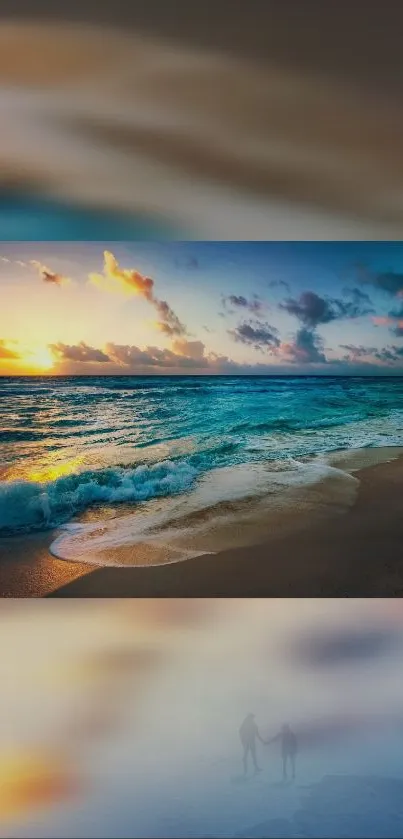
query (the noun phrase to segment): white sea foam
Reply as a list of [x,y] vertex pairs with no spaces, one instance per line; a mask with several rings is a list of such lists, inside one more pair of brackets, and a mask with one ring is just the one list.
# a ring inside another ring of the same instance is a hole
[[240,544],[248,544],[261,533],[271,527],[269,513],[292,512],[295,524],[298,517],[302,522],[307,511],[347,508],[353,503],[359,482],[355,477],[320,460],[303,463],[290,459],[276,463],[243,464],[213,470],[198,479],[191,491],[176,497],[152,502],[142,509],[107,520],[63,526],[62,531],[50,547],[51,553],[61,559],[100,565],[155,565],[181,561],[195,555],[211,553]]

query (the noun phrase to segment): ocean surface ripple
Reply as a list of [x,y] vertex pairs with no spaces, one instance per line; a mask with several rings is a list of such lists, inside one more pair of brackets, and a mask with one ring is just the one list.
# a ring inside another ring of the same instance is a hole
[[403,378],[397,377],[154,377],[3,378],[0,382],[0,536],[58,527],[97,505],[114,508],[118,504],[134,505],[150,499],[185,493],[212,470],[266,462],[277,474],[297,461],[300,466],[314,457],[342,450],[403,446]]

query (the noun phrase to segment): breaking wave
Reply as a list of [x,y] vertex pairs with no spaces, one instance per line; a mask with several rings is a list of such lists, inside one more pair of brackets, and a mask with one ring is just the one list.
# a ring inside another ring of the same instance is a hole
[[0,535],[4,536],[52,528],[69,520],[75,515],[95,505],[141,502],[153,498],[176,494],[190,488],[197,475],[196,469],[186,462],[165,461],[150,465],[141,465],[134,468],[115,467],[93,471],[88,471],[61,477],[45,483],[23,480],[0,483]]

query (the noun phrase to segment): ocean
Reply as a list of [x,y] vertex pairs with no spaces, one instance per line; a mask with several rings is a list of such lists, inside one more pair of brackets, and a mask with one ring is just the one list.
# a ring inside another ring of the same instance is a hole
[[278,507],[287,489],[318,482],[327,476],[340,477],[339,460],[344,452],[354,454],[403,446],[403,378],[399,377],[175,377],[3,377],[0,386],[1,441],[0,448],[0,537],[60,528],[53,546],[61,558],[83,559],[83,533],[88,550],[99,551],[138,540],[150,527],[160,529],[175,519],[194,516],[202,509],[242,502],[245,498],[275,496]]

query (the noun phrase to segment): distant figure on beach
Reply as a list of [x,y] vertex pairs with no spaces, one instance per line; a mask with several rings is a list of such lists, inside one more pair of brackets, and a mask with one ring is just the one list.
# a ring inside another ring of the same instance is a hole
[[255,720],[255,714],[249,713],[242,723],[239,732],[240,737],[243,748],[243,761],[244,773],[247,774],[248,756],[251,754],[255,770],[255,773],[262,771],[257,764],[256,749],[256,738],[260,740],[260,742],[264,743],[264,741],[261,737]]
[[268,741],[266,741],[266,746],[276,741],[280,741],[283,766],[283,781],[288,779],[287,767],[289,761],[291,766],[291,776],[293,781],[295,778],[295,765],[298,746],[296,736],[288,724],[284,724],[280,732],[274,737]]

